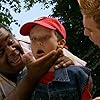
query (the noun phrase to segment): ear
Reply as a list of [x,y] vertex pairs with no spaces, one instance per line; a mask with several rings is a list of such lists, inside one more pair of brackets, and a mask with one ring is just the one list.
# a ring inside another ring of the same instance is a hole
[[64,39],[62,39],[58,41],[58,48],[63,48],[65,46],[66,42]]

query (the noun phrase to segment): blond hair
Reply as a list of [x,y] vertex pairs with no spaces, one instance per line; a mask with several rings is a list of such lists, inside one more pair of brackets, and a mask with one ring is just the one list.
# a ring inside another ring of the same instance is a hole
[[88,16],[89,17],[93,17],[94,20],[100,29],[100,0],[78,0],[78,1],[82,14]]

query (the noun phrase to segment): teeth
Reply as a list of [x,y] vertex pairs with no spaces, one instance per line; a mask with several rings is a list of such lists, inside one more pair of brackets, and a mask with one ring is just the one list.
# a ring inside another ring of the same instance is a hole
[[9,59],[9,62],[16,62],[17,59],[19,59],[17,56],[15,57],[9,57],[8,61]]
[[14,60],[16,63],[20,58],[19,57],[15,57]]
[[20,51],[16,50],[13,52],[17,55],[20,53],[18,52]]

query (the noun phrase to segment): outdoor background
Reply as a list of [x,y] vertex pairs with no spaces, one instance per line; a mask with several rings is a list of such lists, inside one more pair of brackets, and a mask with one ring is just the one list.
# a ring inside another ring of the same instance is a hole
[[21,25],[28,21],[31,21],[39,17],[44,16],[49,16],[49,15],[53,16],[58,17],[61,22],[62,20],[62,22],[66,29],[67,33],[67,39],[66,41],[70,51],[77,56],[86,61],[87,61],[87,68],[88,66],[91,70],[93,79],[94,86],[93,91],[93,96],[100,96],[100,50],[95,46],[93,44],[88,38],[84,36],[83,31],[82,17],[77,0],[0,0],[0,23],[3,23],[7,25],[12,31],[15,35],[15,36],[19,36],[19,31],[20,25]]

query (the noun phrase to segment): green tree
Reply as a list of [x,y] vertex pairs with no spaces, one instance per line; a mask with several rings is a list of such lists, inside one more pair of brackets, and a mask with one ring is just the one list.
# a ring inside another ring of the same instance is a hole
[[[12,10],[16,13],[20,13],[21,12],[21,8],[20,3],[18,0],[0,0],[0,23],[3,23],[9,26],[11,26],[9,25],[13,22],[18,25],[17,20],[15,20],[11,14],[11,12],[10,11]],[[9,9],[10,9],[10,10],[9,10]]]
[[18,21],[15,19],[13,17],[11,13],[11,11],[14,11],[15,13],[19,13],[23,10],[21,9],[25,9],[27,11],[31,9],[34,5],[34,4],[39,3],[44,4],[44,8],[48,8],[50,6],[46,5],[49,3],[49,0],[0,0],[0,23],[4,23],[4,24],[8,25],[8,28],[11,24],[12,23],[16,23],[14,24],[19,25]]

